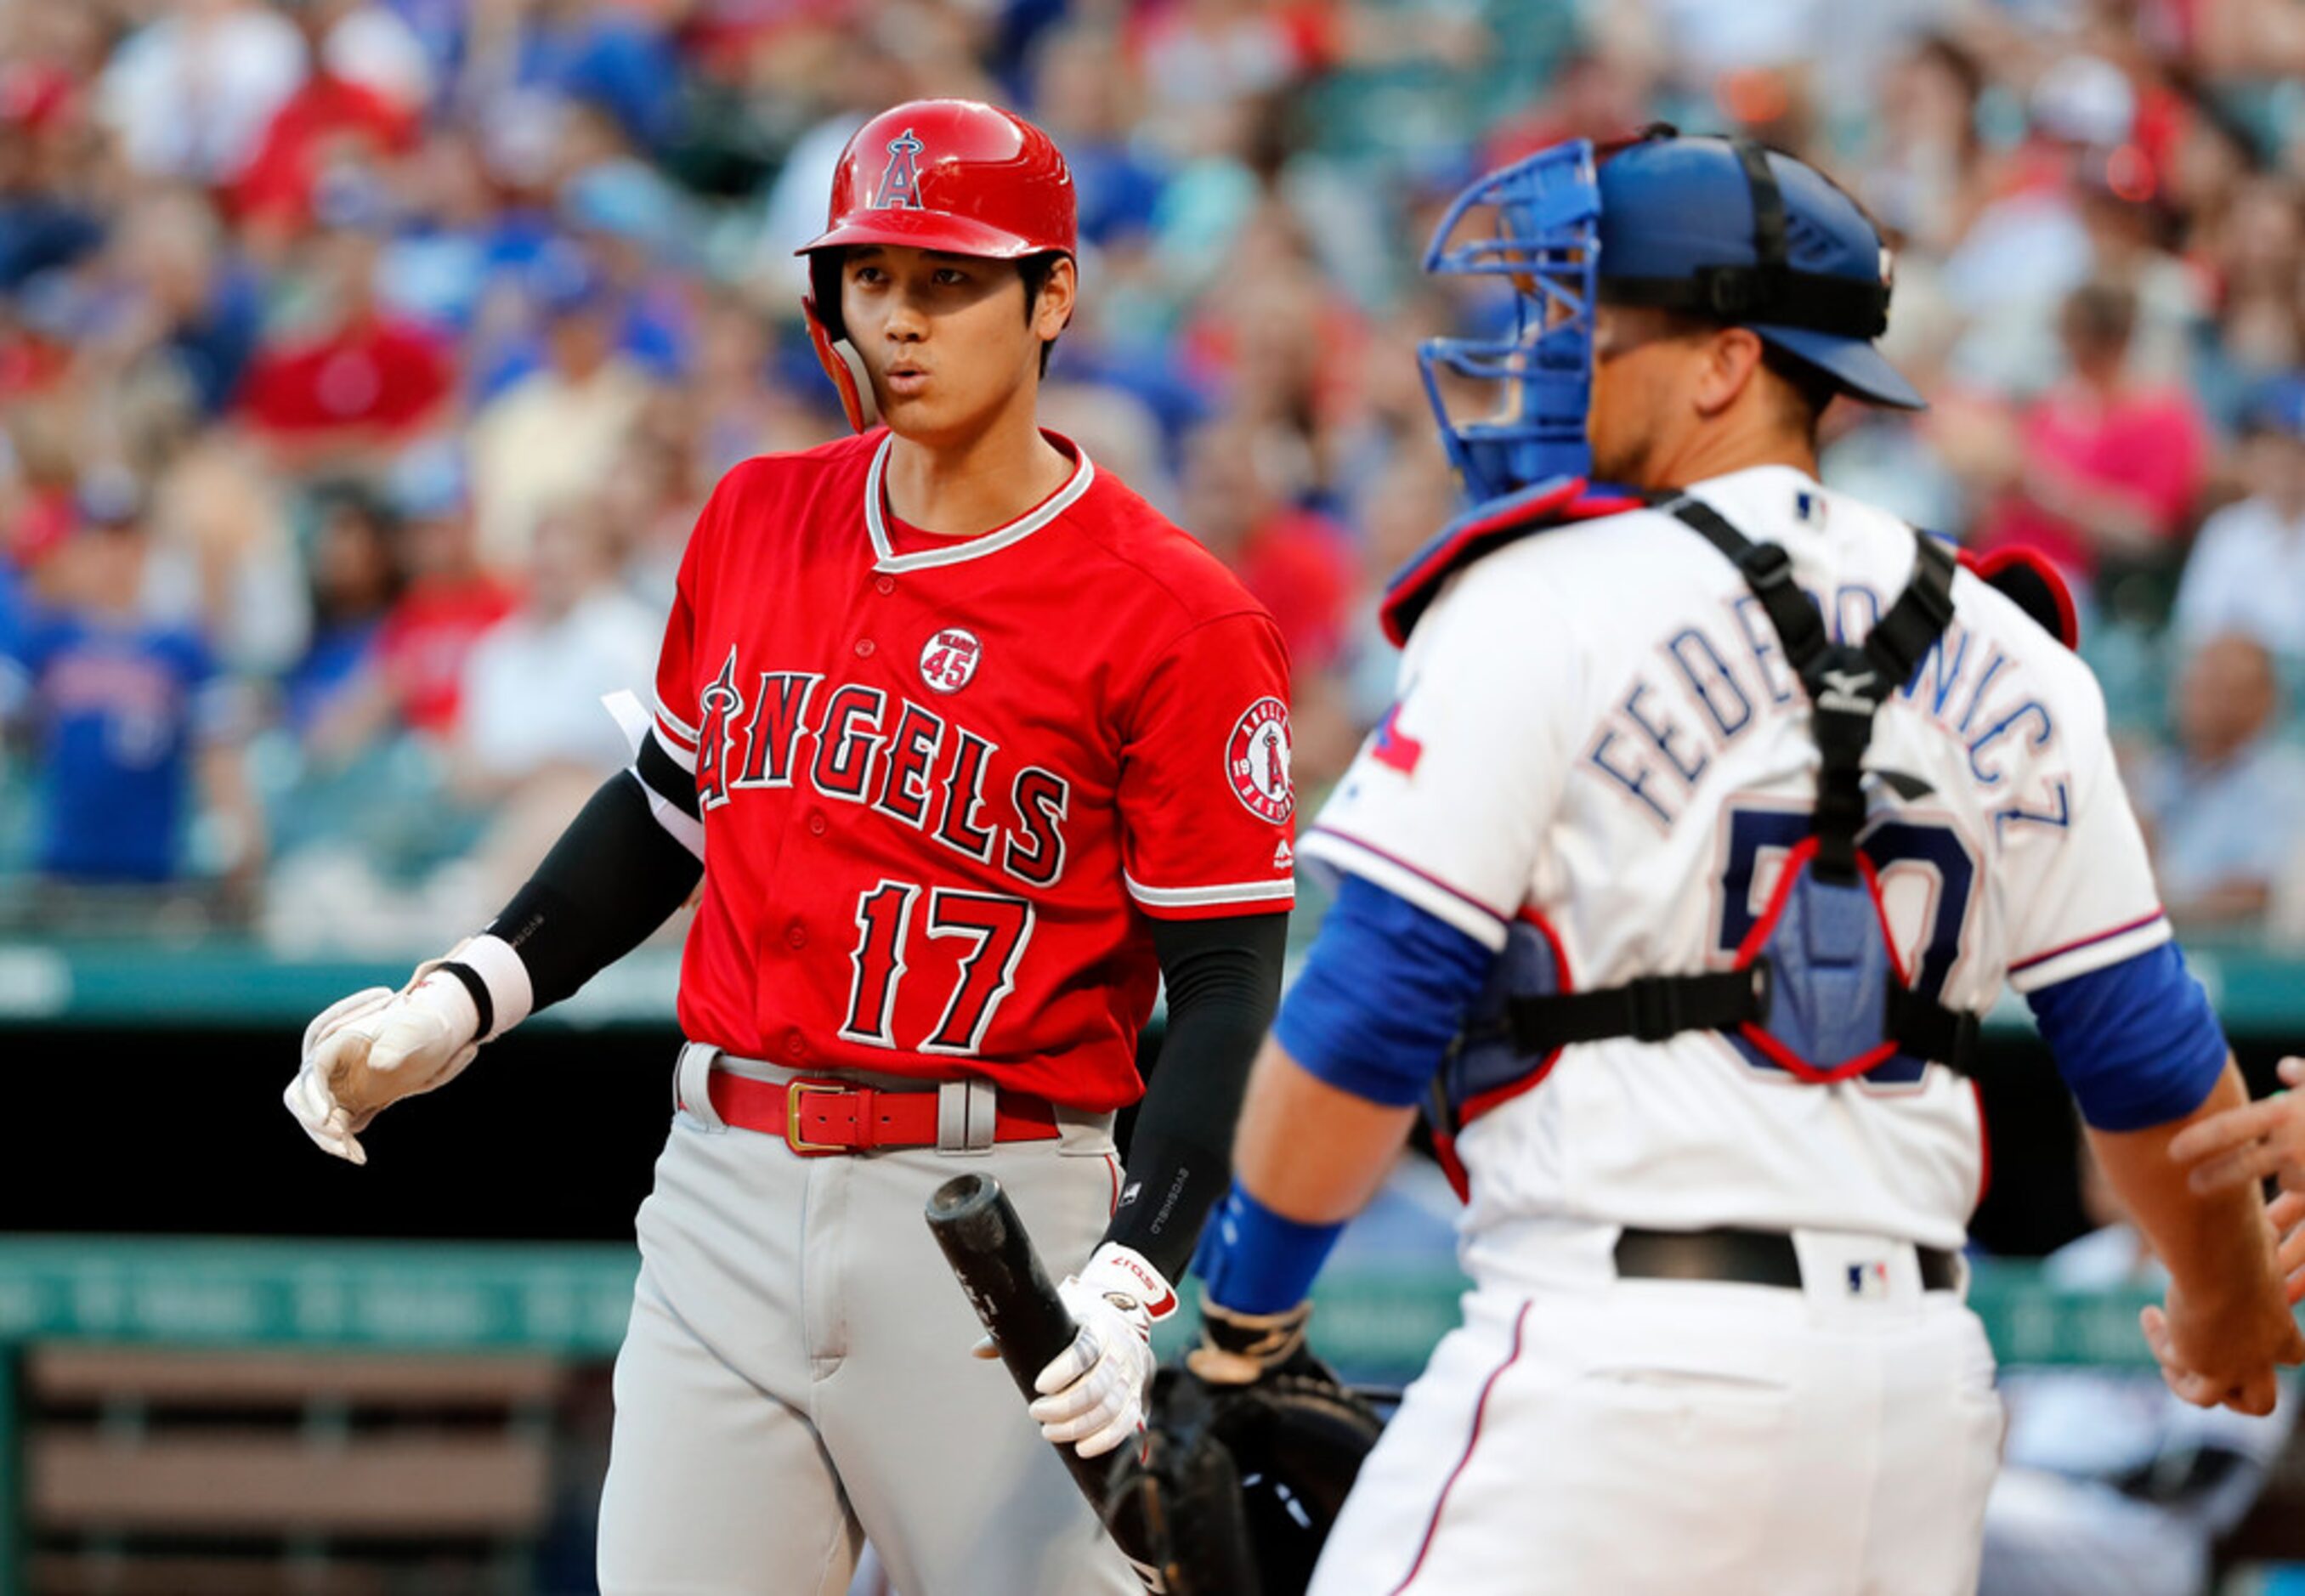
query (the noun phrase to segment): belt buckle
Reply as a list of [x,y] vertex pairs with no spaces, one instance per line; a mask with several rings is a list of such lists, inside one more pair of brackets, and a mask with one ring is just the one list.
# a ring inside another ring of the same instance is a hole
[[843,1153],[851,1150],[841,1143],[809,1142],[802,1133],[799,1116],[804,1098],[810,1095],[838,1093],[850,1090],[845,1083],[820,1080],[796,1079],[787,1082],[786,1087],[787,1119],[785,1136],[789,1149],[796,1154],[806,1156]]

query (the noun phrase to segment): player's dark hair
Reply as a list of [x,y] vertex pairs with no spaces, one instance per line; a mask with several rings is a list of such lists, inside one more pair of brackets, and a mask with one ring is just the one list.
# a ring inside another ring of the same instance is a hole
[[[1016,262],[1025,290],[1025,315],[1028,327],[1032,323],[1039,298],[1059,261],[1066,258],[1061,251],[1050,250],[1027,256]],[[1042,376],[1046,376],[1055,343],[1053,339],[1043,344],[1040,354],[1040,369]]]
[[1786,396],[1786,420],[1799,427],[1813,441],[1824,412],[1840,391],[1839,380],[1819,368],[1765,341],[1762,358],[1763,366],[1781,382],[1780,393]]

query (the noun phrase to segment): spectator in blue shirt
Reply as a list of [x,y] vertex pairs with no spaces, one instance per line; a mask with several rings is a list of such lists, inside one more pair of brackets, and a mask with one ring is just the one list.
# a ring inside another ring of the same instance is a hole
[[2184,666],[2174,693],[2175,745],[2153,758],[2136,781],[2139,814],[2145,823],[2165,909],[2172,921],[2189,930],[2250,931],[2260,925],[2276,881],[2299,845],[2301,814],[2305,814],[2305,769],[2293,751],[2276,745],[2270,734],[2279,707],[2279,689],[2271,657],[2260,641],[2231,632],[2203,643]]
[[21,711],[32,725],[40,821],[36,868],[50,878],[80,882],[159,884],[181,878],[196,773],[233,839],[231,872],[243,880],[260,861],[262,833],[234,743],[225,696],[203,640],[189,628],[153,624],[140,614],[139,597],[149,545],[142,508],[135,486],[115,473],[98,473],[81,489],[82,528],[53,554],[42,584],[47,602],[29,610],[4,645],[21,682]]
[[1036,40],[1033,99],[1040,120],[1062,144],[1076,185],[1080,236],[1099,248],[1143,242],[1168,177],[1130,135],[1127,121],[1132,97],[1118,90],[1127,83],[1129,68],[1110,28],[1083,22],[1051,30]]
[[523,86],[554,90],[568,98],[599,106],[612,115],[634,143],[650,150],[664,148],[674,133],[681,81],[681,59],[667,37],[626,8],[593,0],[546,0],[534,8],[535,22],[519,42],[518,80]]

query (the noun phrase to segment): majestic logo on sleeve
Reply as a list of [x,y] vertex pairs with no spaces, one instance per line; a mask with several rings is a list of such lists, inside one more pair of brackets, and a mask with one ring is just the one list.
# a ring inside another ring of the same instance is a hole
[[889,160],[881,178],[873,202],[873,208],[883,209],[899,208],[918,209],[925,208],[919,193],[915,158],[925,150],[924,145],[909,128],[887,146]]
[[1251,705],[1234,726],[1226,751],[1226,772],[1230,786],[1243,805],[1260,819],[1276,824],[1288,822],[1294,811],[1294,797],[1290,769],[1290,743],[1287,708],[1278,697],[1266,696]]
[[948,694],[958,692],[973,679],[981,658],[981,645],[974,634],[962,628],[944,628],[932,634],[923,649],[919,664],[924,683],[933,692]]

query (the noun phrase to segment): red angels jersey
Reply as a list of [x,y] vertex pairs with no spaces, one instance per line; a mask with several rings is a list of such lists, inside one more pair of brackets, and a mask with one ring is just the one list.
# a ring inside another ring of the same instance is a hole
[[1286,649],[1271,618],[1217,560],[1066,440],[1049,436],[1076,464],[1060,490],[1018,521],[967,540],[906,532],[888,514],[881,480],[893,438],[879,429],[802,454],[759,457],[728,472],[701,514],[682,566],[659,662],[654,737],[696,781],[705,839],[703,891],[685,950],[678,1015],[689,1038],[778,1064],[948,1079],[971,1074],[1083,1109],[1110,1110],[1140,1095],[1134,1051],[1159,983],[1148,920],[1286,911],[1294,900]]

